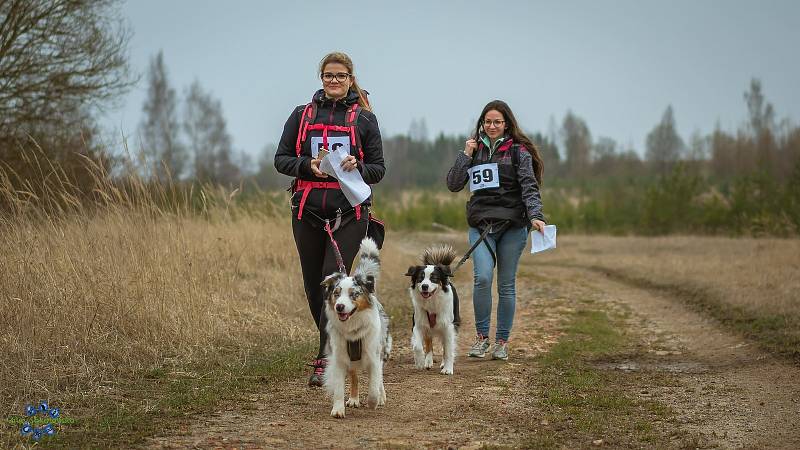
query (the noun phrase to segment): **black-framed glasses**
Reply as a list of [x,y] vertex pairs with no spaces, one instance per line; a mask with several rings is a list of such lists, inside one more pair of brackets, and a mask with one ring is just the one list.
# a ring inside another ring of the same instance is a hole
[[504,120],[490,120],[486,119],[485,121],[484,119],[483,125],[486,129],[487,128],[491,126],[498,127],[498,128],[502,126],[505,122]]
[[351,74],[342,72],[337,73],[325,72],[321,76],[322,80],[326,82],[332,82],[335,78],[338,82],[342,83],[348,80]]

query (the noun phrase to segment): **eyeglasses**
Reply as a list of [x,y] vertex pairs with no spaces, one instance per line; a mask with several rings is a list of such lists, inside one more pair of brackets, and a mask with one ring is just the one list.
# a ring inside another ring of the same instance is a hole
[[351,74],[347,73],[339,72],[341,73],[334,73],[326,72],[321,75],[322,80],[329,83],[333,81],[334,77],[338,82],[342,83],[348,80]]
[[497,128],[501,127],[505,122],[504,120],[490,120],[486,119],[488,120],[484,120],[483,124],[485,128],[487,128],[491,126],[493,126]]

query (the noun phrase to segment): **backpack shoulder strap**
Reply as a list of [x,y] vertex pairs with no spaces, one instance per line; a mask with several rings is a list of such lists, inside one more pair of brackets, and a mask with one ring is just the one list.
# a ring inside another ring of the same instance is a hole
[[307,133],[307,129],[310,124],[313,124],[316,118],[318,109],[316,102],[312,101],[304,107],[300,121],[296,145],[296,156],[300,156],[303,142],[305,142]]
[[513,168],[514,166],[515,171],[517,170],[519,166],[520,154],[520,145],[516,144],[514,144],[511,149],[512,153],[511,153]]
[[346,113],[345,120],[345,124],[350,130],[351,145],[358,149],[359,160],[364,161],[364,155],[360,137],[358,132],[357,123],[362,111],[362,107],[356,102],[350,107]]

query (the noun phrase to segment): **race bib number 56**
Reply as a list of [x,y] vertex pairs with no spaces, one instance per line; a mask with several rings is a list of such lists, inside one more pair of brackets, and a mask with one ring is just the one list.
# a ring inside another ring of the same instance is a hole
[[470,185],[470,191],[472,192],[483,189],[490,188],[495,188],[499,187],[499,178],[498,163],[488,163],[486,164],[478,165],[474,166],[469,169]]
[[[343,147],[346,153],[350,152],[350,136],[328,136],[328,151],[332,153]],[[323,148],[323,138],[318,136],[316,137],[311,137],[310,142],[310,147],[313,158],[317,158],[320,150]]]

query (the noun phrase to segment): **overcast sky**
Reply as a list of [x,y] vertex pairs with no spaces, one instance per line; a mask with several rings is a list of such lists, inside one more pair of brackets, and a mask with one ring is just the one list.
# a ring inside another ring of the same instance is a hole
[[[163,50],[170,81],[181,97],[195,78],[221,102],[235,148],[258,156],[266,144],[277,142],[286,118],[294,106],[306,103],[320,86],[316,65],[327,52],[341,50],[353,57],[357,79],[368,92],[384,136],[407,132],[412,119],[426,118],[429,134],[468,132],[486,102],[499,97],[509,103],[525,130],[548,132],[551,116],[559,126],[568,108],[587,121],[593,137],[607,136],[642,153],[646,134],[658,122],[668,104],[673,105],[679,131],[686,141],[695,129],[707,134],[718,123],[731,131],[746,119],[746,107],[742,96],[753,76],[761,79],[768,100],[774,104],[778,117],[800,118],[800,1],[644,0],[520,1],[255,1],[128,0],[122,10],[134,32],[130,47],[132,69],[145,74],[151,57]],[[135,135],[146,90],[145,76],[125,98],[121,108],[106,115],[105,124],[130,136]]]

